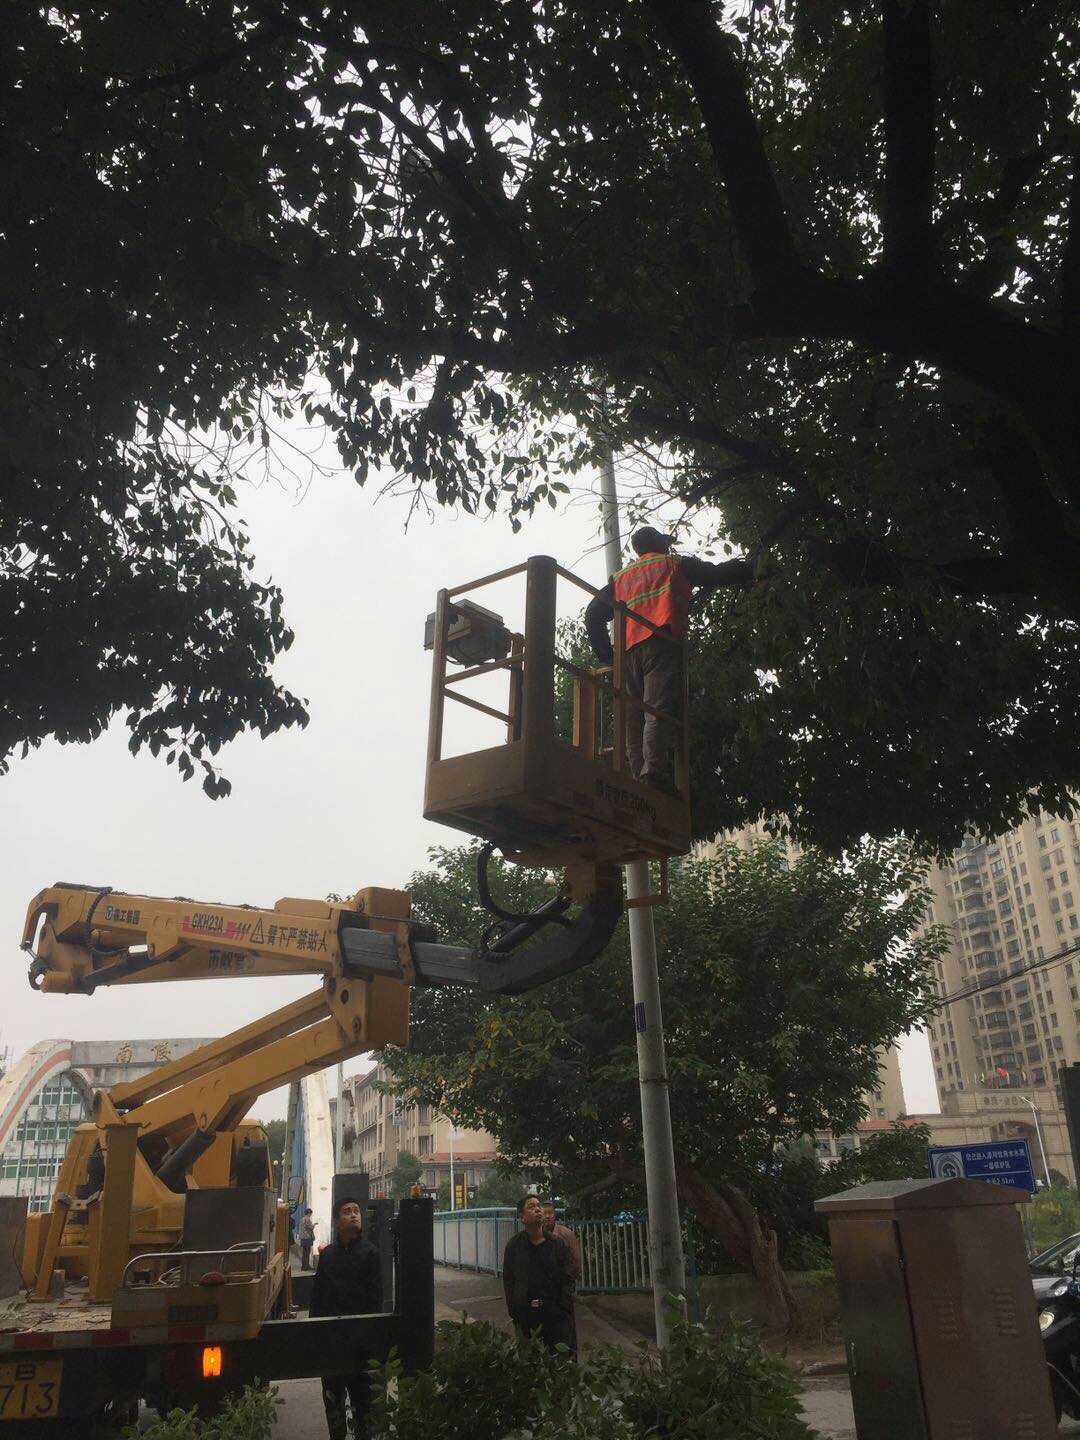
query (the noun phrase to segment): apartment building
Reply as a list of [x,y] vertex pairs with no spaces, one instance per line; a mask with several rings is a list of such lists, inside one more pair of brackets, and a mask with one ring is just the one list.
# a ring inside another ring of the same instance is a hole
[[352,1109],[345,1116],[345,1164],[368,1172],[372,1193],[388,1192],[391,1175],[402,1152],[416,1155],[423,1167],[420,1184],[434,1190],[449,1177],[452,1162],[456,1181],[473,1190],[490,1171],[496,1157],[495,1141],[487,1132],[454,1128],[448,1118],[426,1106],[408,1106],[377,1088],[391,1077],[382,1062],[368,1074],[351,1078],[346,1091],[346,1105]]
[[933,868],[931,919],[950,928],[953,942],[938,964],[938,988],[943,997],[957,996],[934,1017],[927,1030],[941,1116],[918,1116],[931,1124],[936,1144],[1026,1137],[1041,1179],[1044,1150],[1048,1167],[1076,1179],[1056,1077],[1059,1067],[1080,1060],[1080,826],[1042,811],[1001,836],[986,840],[968,837],[945,865]]
[[938,967],[939,987],[944,995],[981,988],[943,1010],[927,1030],[941,1104],[950,1096],[976,1091],[984,1108],[996,1102],[992,1092],[1053,1087],[1058,1066],[1080,1059],[1080,830],[1076,823],[1041,813],[1002,836],[986,841],[968,837],[946,866],[936,867],[930,877],[933,892],[932,919],[950,928],[954,941]]

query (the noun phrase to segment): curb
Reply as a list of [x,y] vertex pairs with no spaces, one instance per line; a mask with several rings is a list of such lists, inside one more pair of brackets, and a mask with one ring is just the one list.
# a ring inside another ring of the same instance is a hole
[[801,1374],[807,1377],[848,1376],[848,1368],[846,1362],[815,1362],[803,1368]]

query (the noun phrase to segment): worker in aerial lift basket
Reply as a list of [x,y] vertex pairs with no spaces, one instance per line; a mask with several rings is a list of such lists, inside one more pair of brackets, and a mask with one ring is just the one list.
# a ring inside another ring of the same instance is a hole
[[[625,629],[625,659],[623,684],[628,694],[667,714],[676,715],[679,708],[679,667],[681,643],[687,636],[690,606],[695,592],[751,583],[751,563],[741,558],[717,564],[671,553],[674,537],[649,526],[638,529],[630,539],[636,558],[615,574],[589,604],[585,613],[585,627],[594,652],[602,665],[611,665],[614,651],[607,627],[613,616],[612,600],[620,601],[659,628],[661,634],[627,615]],[[634,778],[666,789],[671,787],[664,760],[671,744],[664,745],[657,717],[628,705],[625,724],[628,761]]]

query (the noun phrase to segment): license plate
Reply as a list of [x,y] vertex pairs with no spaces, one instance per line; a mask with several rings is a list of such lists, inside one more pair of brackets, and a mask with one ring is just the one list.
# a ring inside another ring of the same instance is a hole
[[22,1360],[0,1364],[0,1421],[52,1417],[58,1414],[59,1408],[62,1359]]

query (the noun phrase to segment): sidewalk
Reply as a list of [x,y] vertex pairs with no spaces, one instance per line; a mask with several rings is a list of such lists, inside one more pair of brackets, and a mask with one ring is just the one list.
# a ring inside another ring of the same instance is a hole
[[856,1440],[856,1436],[850,1391],[847,1380],[842,1377],[829,1377],[821,1380],[805,1380],[802,1386],[801,1403],[805,1421],[825,1440]]
[[[501,1280],[496,1276],[435,1266],[436,1322],[466,1318],[492,1323],[499,1329],[509,1331],[512,1325],[507,1314]],[[641,1338],[635,1331],[618,1325],[591,1310],[587,1298],[579,1296],[576,1307],[576,1318],[579,1344],[596,1343],[612,1344],[628,1350],[636,1350]]]

